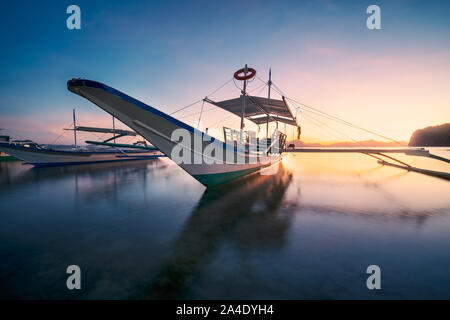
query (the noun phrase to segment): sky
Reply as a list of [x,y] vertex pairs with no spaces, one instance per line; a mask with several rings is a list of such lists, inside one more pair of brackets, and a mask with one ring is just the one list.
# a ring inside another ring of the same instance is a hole
[[[70,132],[58,137],[72,121],[72,109],[76,108],[78,125],[111,126],[111,117],[90,102],[67,91],[66,80],[77,77],[100,81],[167,113],[205,97],[231,78],[234,72],[246,64],[256,69],[258,76],[265,80],[270,67],[274,83],[289,97],[394,139],[407,141],[414,130],[450,121],[450,1],[298,1],[129,1],[37,1],[23,2],[3,1],[0,5],[0,32],[3,44],[0,53],[1,68],[0,87],[0,127],[17,138],[28,138],[43,143],[71,143]],[[303,140],[310,142],[377,138],[360,131],[347,129],[305,111],[300,113]],[[200,124],[201,129],[208,127],[220,134],[222,125],[238,127],[240,119],[205,104]],[[81,30],[69,30],[66,26],[66,8],[73,3],[81,8]],[[381,8],[381,30],[369,30],[366,26],[366,8],[373,3]],[[196,126],[202,103],[173,115],[190,124]],[[209,98],[216,100],[238,97],[239,92],[234,83],[230,83]],[[258,80],[248,86],[258,94]]]

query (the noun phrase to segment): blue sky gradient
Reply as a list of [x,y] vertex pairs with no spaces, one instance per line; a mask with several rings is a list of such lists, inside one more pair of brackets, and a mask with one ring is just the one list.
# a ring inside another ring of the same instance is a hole
[[[66,90],[66,81],[76,76],[103,82],[167,112],[204,96],[229,79],[236,69],[247,63],[258,70],[261,77],[266,78],[267,69],[272,66],[275,81],[291,96],[318,105],[328,112],[349,117],[356,122],[364,116],[364,112],[355,115],[355,108],[344,109],[345,99],[334,105],[333,90],[345,81],[361,85],[361,79],[375,76],[376,82],[367,84],[380,86],[383,82],[373,73],[376,68],[365,71],[368,59],[395,59],[424,67],[417,73],[430,71],[429,78],[418,80],[405,91],[430,79],[438,72],[439,83],[430,87],[423,98],[437,96],[447,99],[450,52],[450,1],[399,1],[72,1],[1,2],[0,32],[2,36],[0,93],[0,127],[21,126],[22,122],[13,119],[33,119],[35,123],[48,121],[49,126],[62,126],[70,122],[71,108],[76,107],[79,113],[100,116],[103,112],[91,104]],[[365,27],[366,15],[365,10],[370,3],[380,5],[382,12],[382,30],[372,31]],[[66,9],[72,3],[81,7],[82,30],[68,30],[66,26]],[[442,122],[450,120],[447,104],[436,107],[436,117],[442,118]],[[39,132],[42,128],[29,126],[27,134],[41,134],[42,139],[50,139],[50,131],[46,137]],[[406,138],[406,127],[398,134],[394,128],[385,127],[387,131],[398,138]],[[239,94],[231,87],[225,90],[224,99]],[[393,72],[391,76],[400,78],[406,67]],[[439,121],[425,118],[424,126]],[[377,128],[377,122],[372,123],[362,123]],[[352,74],[361,74],[361,78],[352,78]],[[389,63],[383,67],[392,70]],[[387,104],[384,111],[392,110]],[[318,88],[322,82],[325,89]],[[377,100],[376,106],[384,104]],[[411,127],[419,125],[413,121]]]

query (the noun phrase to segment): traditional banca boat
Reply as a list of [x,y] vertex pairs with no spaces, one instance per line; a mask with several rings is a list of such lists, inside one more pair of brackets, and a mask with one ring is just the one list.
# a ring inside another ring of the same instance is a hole
[[[272,165],[280,160],[282,151],[285,147],[286,135],[278,130],[278,123],[283,123],[300,128],[297,120],[285,99],[279,100],[270,98],[270,79],[268,98],[248,95],[247,90],[247,82],[256,76],[256,69],[245,67],[234,73],[234,80],[242,81],[243,85],[240,96],[236,98],[217,102],[208,98],[202,99],[206,102],[230,112],[241,118],[241,127],[237,130],[223,127],[224,137],[223,141],[208,135],[162,111],[148,105],[128,95],[105,84],[96,81],[84,79],[73,79],[68,81],[68,90],[89,100],[124,123],[146,139],[202,184],[209,187],[228,182],[255,172]],[[258,125],[267,124],[266,137],[256,137],[255,132],[244,130],[244,118]],[[270,122],[276,122],[276,128],[270,135],[268,130]]]

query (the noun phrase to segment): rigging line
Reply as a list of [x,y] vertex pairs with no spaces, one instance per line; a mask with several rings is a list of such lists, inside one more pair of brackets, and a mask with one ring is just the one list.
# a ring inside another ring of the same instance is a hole
[[[329,132],[324,132],[320,125],[311,121],[311,125],[312,124],[315,126],[310,128],[314,130],[314,131],[318,130],[318,132],[323,134],[328,137],[331,137],[333,139],[340,139],[340,138],[333,134]],[[293,141],[295,141],[294,139]]]
[[263,83],[267,85],[268,83],[261,78],[257,75],[255,77]]
[[[242,93],[242,91],[243,89],[236,84],[236,80],[234,78],[232,79],[236,88]],[[260,88],[261,87],[256,87],[251,90],[246,92],[246,94],[248,94]],[[253,80],[245,80],[247,81],[247,85],[252,82],[254,81],[255,78],[253,78]]]
[[61,134],[56,137],[56,139],[53,139],[55,140],[51,142],[50,145],[52,145],[56,143],[66,132],[64,130]]
[[[204,100],[204,98],[197,100],[192,103],[177,110],[171,113],[168,114],[171,115],[172,115],[190,107]],[[232,78],[226,81],[226,82],[216,89],[206,96],[207,97],[208,97],[214,94],[224,87],[225,86],[234,79]]]
[[[346,134],[341,132],[336,129],[329,126],[325,123],[322,122],[308,114],[303,114],[308,118],[313,119],[317,122],[328,128],[331,131],[335,130],[334,131],[342,136],[343,136],[350,139],[357,144],[362,147],[369,147],[356,140],[350,136]],[[337,137],[340,139],[341,139],[341,137]]]
[[324,131],[322,126],[317,119],[313,118],[309,115],[306,115],[305,113],[305,119],[309,120],[310,122],[320,129],[321,133],[324,133],[330,137],[340,140],[342,139],[342,137],[337,135],[337,134],[328,129],[327,131]]
[[279,91],[278,93],[283,96],[286,97],[287,97],[283,91],[272,81],[272,85],[273,85],[275,89]]
[[89,131],[89,132],[86,133],[94,135],[98,140],[105,140],[104,137],[109,133],[104,133],[100,136],[94,132]]
[[8,134],[8,135],[12,136],[11,139],[17,140],[17,138],[20,139],[25,140],[29,139],[23,136],[18,134],[15,130],[12,130],[7,128],[3,128],[3,130],[5,130]]
[[[330,130],[328,131],[333,131],[336,133],[340,135],[339,139],[342,139],[342,137],[348,138],[361,147],[367,148],[368,146],[364,144],[350,136],[332,127],[327,125],[327,124],[322,122],[317,119],[313,118],[317,121],[318,122],[322,124]],[[311,115],[307,115],[307,117],[314,118]]]
[[265,83],[263,83],[263,84],[249,91],[248,93],[251,93],[259,89],[262,89],[257,93],[259,94],[262,90],[263,89],[268,85]]
[[259,96],[263,90],[264,90],[266,86],[263,86],[256,94],[256,96]]
[[[17,131],[13,130],[12,130],[8,128],[3,128],[3,130],[4,130],[9,134],[7,135],[14,136],[18,137],[14,139],[21,139],[25,140],[28,139],[22,136],[15,132]],[[11,138],[13,138],[12,136]]]
[[[242,88],[241,88],[237,85],[235,80],[234,77],[230,80],[233,80],[233,82],[236,88],[242,93]],[[246,94],[249,98],[250,99],[252,98],[249,96],[248,95],[249,92],[246,93]],[[256,89],[252,89],[253,92]],[[213,110],[211,109],[209,110],[207,111],[209,111]],[[246,120],[248,119],[244,119],[244,121]],[[260,87],[255,88],[257,89]]]
[[188,108],[198,103],[204,99],[200,99],[192,103],[177,110],[171,113],[168,114],[171,115],[172,115],[178,112]]
[[328,128],[331,130],[336,132],[342,136],[344,136],[361,145],[362,146],[358,141],[349,135],[345,134],[321,121],[313,117],[312,115],[308,114],[309,110],[305,110],[307,113],[306,113],[302,116],[305,116],[315,120],[315,121]]
[[233,82],[236,88],[241,92],[242,92],[242,88],[239,87],[236,83],[233,77]]
[[305,116],[305,119],[310,121],[319,128],[321,129],[322,133],[325,133],[332,137],[337,139],[340,140],[342,139],[342,133],[339,132],[335,130],[331,130],[331,128],[330,127],[326,127],[326,132],[324,129],[324,124],[315,118],[308,114],[303,115]]
[[206,96],[207,97],[208,97],[214,94],[224,87],[233,80],[234,80],[234,77],[232,77],[232,78],[228,80],[222,85],[211,93]]
[[98,138],[96,139],[103,140],[104,140],[104,136],[108,133],[104,133],[100,136],[98,135],[94,132],[87,132],[95,136],[96,137]]
[[201,118],[203,111],[204,106],[204,102],[203,100],[202,105],[198,121],[197,126],[197,130],[199,129],[199,125],[200,125]]
[[[100,137],[101,140],[105,140],[105,136],[109,135],[107,134],[109,133],[103,133]],[[115,136],[115,134],[112,135]]]
[[[66,130],[62,130],[62,133],[55,138],[57,139],[54,139],[54,141],[50,143],[52,145],[56,143],[67,131]],[[71,122],[68,126],[69,128],[73,127],[73,122]]]
[[326,116],[331,119],[335,121],[338,121],[347,125],[364,131],[391,141],[396,143],[402,146],[404,146],[404,144],[403,144],[397,140],[388,137],[377,133],[368,129],[363,128],[359,126],[349,122],[322,111],[318,109],[295,100],[286,96],[279,87],[275,85],[277,84],[272,83],[276,91],[287,99],[304,107],[309,108]]
[[288,97],[285,98],[293,102],[301,105],[307,108],[309,108],[326,116],[331,119],[335,121],[338,121],[347,125],[358,129],[383,138],[387,140],[389,140],[402,146],[405,144],[403,144],[397,140],[388,137],[377,133],[368,129],[366,129],[352,123],[329,114],[315,108],[302,103]]
[[136,138],[136,140],[140,140],[137,138],[132,136],[130,136],[126,141],[127,144],[131,144],[134,138],[135,139]]
[[[342,140],[342,137],[333,132],[329,130],[325,131],[323,127],[319,124],[316,123],[311,120],[313,119],[307,119],[310,120],[312,124],[316,127],[318,127],[315,129],[318,129],[318,132],[324,134],[326,137],[331,138],[331,141],[335,140],[340,141]],[[323,144],[324,147],[327,147],[330,143],[330,142],[326,144]]]
[[[193,113],[179,117],[179,119],[181,119],[196,115],[200,113],[201,112],[197,112]],[[203,113],[205,113],[216,109],[214,108],[209,108],[211,109],[204,110]]]

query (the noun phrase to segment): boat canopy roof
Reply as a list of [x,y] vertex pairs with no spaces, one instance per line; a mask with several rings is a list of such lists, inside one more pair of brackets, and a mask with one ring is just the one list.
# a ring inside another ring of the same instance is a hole
[[[107,133],[118,134],[124,136],[137,136],[136,132],[128,130],[117,129],[107,128],[90,127],[82,126],[77,126],[74,128],[78,131],[94,132],[103,133]],[[67,130],[75,130],[72,128],[68,129],[64,129]]]
[[[296,116],[294,116],[285,99],[282,100],[272,99],[254,96],[246,96],[245,97],[245,118],[253,122],[258,125],[275,121],[284,123],[298,127],[300,127]],[[205,97],[204,101],[212,104],[230,112],[240,117],[242,112],[242,100],[245,96],[242,95],[238,98],[216,102]]]

